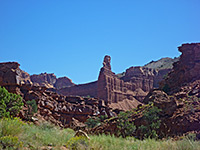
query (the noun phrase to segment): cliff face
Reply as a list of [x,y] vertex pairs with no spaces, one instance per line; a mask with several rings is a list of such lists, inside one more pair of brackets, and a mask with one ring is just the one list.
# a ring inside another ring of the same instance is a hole
[[5,86],[10,85],[9,90],[10,91],[14,93],[18,93],[19,89],[17,88],[13,88],[10,86],[13,86],[25,84],[31,84],[32,86],[32,80],[31,82],[30,76],[29,74],[23,71],[18,67],[21,65],[16,62],[7,62],[5,63],[0,63],[0,86]]
[[99,74],[98,81],[93,82],[86,84],[77,85],[70,87],[68,87],[57,90],[57,92],[63,95],[70,95],[77,96],[75,95],[84,96],[89,96],[97,98],[100,100],[104,100],[106,105],[107,105],[114,109],[127,110],[137,107],[138,104],[140,104],[137,99],[141,100],[148,93],[146,93],[140,89],[137,89],[132,83],[128,82],[126,82],[120,79],[111,71],[111,67],[110,63],[111,59],[110,56],[105,56],[103,63],[103,67],[101,69]]
[[153,88],[154,75],[155,73],[153,69],[146,68],[142,67],[132,67],[128,69],[127,69],[125,73],[125,76],[121,78],[123,81],[127,82],[131,82],[133,85],[133,90],[135,90],[139,88],[143,90],[145,92],[151,91],[149,90]]
[[174,91],[178,90],[180,86],[196,80],[200,79],[200,43],[194,43],[190,44],[184,44],[178,48],[181,53],[180,59],[178,62],[174,63],[174,67],[172,72],[170,73],[169,73],[168,77],[163,84],[164,88],[167,88],[168,91]]
[[[135,95],[133,91],[133,86],[132,84],[128,82],[124,82],[123,80],[118,79],[118,78],[111,70],[110,60],[111,60],[110,56],[105,56],[103,64],[103,66],[100,71],[99,78],[98,76],[97,94],[98,98],[104,100],[106,104],[107,104],[113,107],[121,109],[129,109],[137,107],[137,106],[139,103],[134,97]],[[121,107],[117,104],[121,103]],[[124,108],[123,106],[124,104]]]
[[72,79],[70,79],[66,77],[57,78],[53,73],[51,74],[46,73],[42,73],[38,75],[31,75],[31,80],[35,86],[43,86],[47,88],[54,88],[59,89],[72,86],[75,85],[71,80]]
[[126,82],[130,82],[132,83],[134,87],[133,89],[135,90],[139,88],[143,90],[144,92],[148,92],[152,89],[154,88],[158,88],[159,86],[159,82],[161,82],[164,78],[172,69],[159,69],[161,70],[154,69],[143,67],[137,66],[139,67],[130,67],[130,68],[126,70],[125,74],[119,79],[121,79]]

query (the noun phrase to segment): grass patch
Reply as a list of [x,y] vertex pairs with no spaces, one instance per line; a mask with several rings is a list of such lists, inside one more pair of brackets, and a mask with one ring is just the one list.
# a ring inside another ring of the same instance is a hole
[[90,135],[90,140],[86,144],[84,140],[77,138],[73,138],[75,132],[70,129],[60,129],[60,128],[48,123],[42,123],[38,126],[32,124],[28,124],[23,122],[19,119],[15,118],[16,119],[0,119],[0,150],[3,146],[6,149],[27,149],[27,148],[32,150],[37,149],[41,149],[41,147],[48,146],[50,145],[55,150],[60,149],[64,145],[72,145],[71,150],[75,145],[76,149],[100,150],[111,150],[109,149],[118,150],[164,150],[168,149],[173,150],[200,150],[200,145],[199,141],[194,141],[193,138],[186,137],[178,141],[174,141],[170,139],[166,140],[158,140],[152,139],[138,140],[132,137],[128,137],[124,138],[120,137],[116,137],[111,135]]

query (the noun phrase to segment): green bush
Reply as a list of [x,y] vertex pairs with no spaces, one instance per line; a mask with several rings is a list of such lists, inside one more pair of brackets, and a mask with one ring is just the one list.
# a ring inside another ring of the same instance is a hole
[[89,145],[89,141],[86,137],[82,136],[75,136],[77,137],[72,137],[67,143],[67,147],[72,150],[78,150],[81,149],[79,150],[87,149],[87,148]]
[[23,144],[23,143],[19,141],[18,137],[9,135],[10,136],[6,136],[0,137],[0,148],[3,149],[8,149],[17,150],[22,148]]
[[34,100],[28,101],[26,103],[28,107],[28,111],[26,113],[26,119],[29,120],[32,118],[35,113],[37,113],[37,108],[38,110],[37,105],[37,104],[35,100],[33,99]]
[[93,128],[98,125],[100,124],[100,118],[96,117],[92,117],[94,118],[88,118],[85,123],[86,124],[88,128]]
[[16,116],[19,112],[22,106],[23,106],[22,97],[20,95],[12,94],[14,93],[9,93],[4,87],[0,87],[0,118],[7,117],[12,117]]
[[117,128],[119,129],[118,132],[118,136],[126,137],[128,136],[132,136],[135,131],[136,127],[133,122],[132,123],[129,119],[130,114],[131,115],[129,112],[120,112],[120,114],[119,114],[116,122],[117,124]]
[[157,138],[158,136],[156,130],[159,129],[161,122],[161,120],[159,120],[159,116],[158,114],[161,110],[154,106],[152,106],[149,109],[145,110],[144,114],[143,112],[143,118],[145,121],[145,125],[141,125],[139,128],[140,132],[140,136],[143,138]]

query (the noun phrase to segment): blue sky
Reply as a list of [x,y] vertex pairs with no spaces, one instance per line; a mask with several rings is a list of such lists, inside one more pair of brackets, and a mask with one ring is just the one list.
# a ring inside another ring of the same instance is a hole
[[21,63],[21,68],[30,74],[38,74],[43,72],[54,73],[57,77],[65,76],[70,77],[74,83],[84,83],[96,80],[98,77],[99,71],[102,65],[103,58],[106,54],[111,56],[112,70],[116,73],[122,72],[130,66],[144,65],[152,60],[156,60],[165,57],[175,57],[181,55],[176,48],[183,43],[200,42],[200,1],[198,0],[101,0],[45,0],[0,0],[0,62],[15,61]]

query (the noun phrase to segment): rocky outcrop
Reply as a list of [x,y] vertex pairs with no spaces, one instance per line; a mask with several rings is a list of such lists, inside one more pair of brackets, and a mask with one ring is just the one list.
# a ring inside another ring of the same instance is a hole
[[154,80],[154,75],[156,72],[152,69],[141,67],[132,67],[128,69],[127,69],[125,73],[125,76],[121,78],[123,81],[127,82],[131,82],[133,85],[133,90],[135,90],[139,88],[143,90],[144,92],[148,92],[153,88]]
[[165,81],[162,86],[166,89],[166,91],[171,92],[179,90],[180,86],[196,80],[200,79],[200,43],[192,43],[190,44],[183,44],[182,46],[178,47],[178,50],[182,53],[178,62],[174,63],[174,67],[172,72],[170,73],[169,73],[168,77]]
[[35,86],[43,86],[47,88],[52,88],[59,89],[72,86],[75,85],[71,80],[72,79],[70,79],[66,77],[57,78],[53,73],[50,74],[46,73],[42,73],[38,75],[31,75],[31,80]]
[[78,96],[63,96],[51,91],[42,90],[38,87],[29,87],[29,91],[23,90],[28,88],[25,85],[21,87],[20,86],[21,92],[23,92],[25,102],[34,98],[37,102],[38,106],[38,115],[39,115],[46,120],[63,127],[68,127],[72,125],[74,120],[78,120],[80,122],[85,122],[89,117],[103,115],[101,114],[105,114],[110,117],[114,116],[115,113],[108,107],[104,105],[102,105],[102,102],[94,98],[85,98]]
[[172,71],[173,65],[173,63],[178,61],[179,60],[179,56],[177,59],[176,57],[172,59],[167,57],[166,58],[162,58],[156,61],[152,61],[149,63],[143,66],[129,67],[126,71],[122,73],[117,75],[119,78],[127,82],[131,82],[135,84],[137,88],[139,88],[143,90],[144,92],[148,91],[153,88],[157,88],[159,87],[159,83],[165,78],[170,71]]
[[34,74],[36,75],[31,75],[31,79],[34,85],[37,86],[43,86],[49,88],[54,88],[54,85],[56,81],[56,76],[52,73],[53,74],[42,73],[38,75]]
[[61,78],[57,78],[55,83],[54,86],[56,89],[61,89],[66,87],[70,87],[75,85],[72,81],[72,80],[67,77],[59,77]]
[[[131,108],[136,108],[139,103],[134,97],[134,91],[133,93],[134,88],[132,84],[129,82],[124,82],[124,81],[119,79],[111,70],[111,66],[110,63],[111,59],[110,56],[105,56],[104,59],[103,66],[100,71],[99,78],[98,76],[97,94],[98,98],[104,100],[106,104],[110,105],[119,103],[120,102],[127,101],[130,103],[124,103],[124,105],[128,105],[130,106],[125,106],[122,108],[121,106],[121,109],[124,109],[124,111],[126,107],[130,109]],[[117,109],[117,105],[113,105],[116,106]]]
[[144,92],[148,92],[152,89],[154,88],[158,88],[159,87],[159,83],[163,80],[164,80],[164,77],[173,69],[158,69],[160,70],[150,68],[142,67],[138,66],[136,67],[131,67],[128,69],[126,71],[122,77],[119,79],[121,79],[126,82],[130,82],[134,85],[134,89],[138,89],[139,88],[143,90]]
[[[23,71],[19,68],[20,64],[16,62],[8,62],[4,63],[0,63],[0,86],[4,86],[11,85],[13,86],[25,84],[32,84],[32,82],[30,78],[30,75],[27,73]],[[10,87],[9,91],[16,93],[17,93],[18,89],[16,88],[14,88]]]

